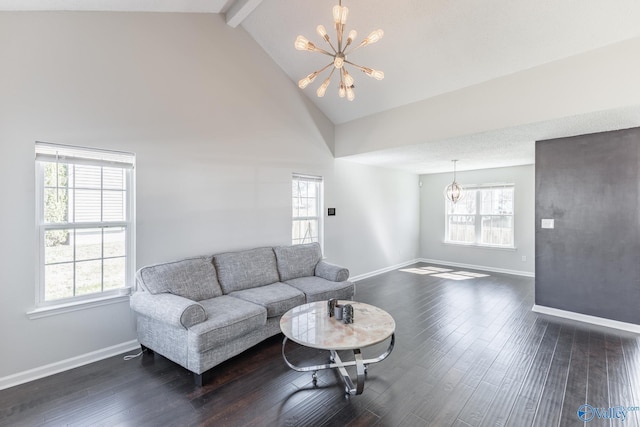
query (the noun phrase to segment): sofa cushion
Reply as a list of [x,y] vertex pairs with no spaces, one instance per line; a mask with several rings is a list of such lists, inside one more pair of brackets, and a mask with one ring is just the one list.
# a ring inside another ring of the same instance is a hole
[[280,280],[284,282],[293,279],[310,276],[314,276],[316,266],[322,257],[321,249],[319,243],[311,243],[289,246],[274,247],[274,251],[277,261],[277,266],[280,276]]
[[222,290],[217,280],[215,268],[212,262],[212,257],[198,257],[144,267],[138,271],[137,276],[138,283],[151,294],[170,293],[195,301],[199,301],[222,295]]
[[254,330],[265,326],[267,315],[264,307],[233,297],[223,295],[212,299],[204,300],[200,302],[208,316],[207,320],[190,327],[188,331],[188,346],[200,353],[222,345],[231,340],[246,334]]
[[306,303],[318,301],[327,300],[332,298],[343,299],[352,299],[354,292],[354,287],[353,283],[348,281],[338,282],[334,282],[318,277],[303,277],[287,281],[286,283],[300,290],[306,294]]
[[257,248],[245,251],[225,253],[214,255],[214,263],[218,273],[218,278],[224,294],[274,283],[279,281],[278,271],[276,265],[276,259],[272,248]]
[[293,287],[283,283],[274,283],[274,284],[233,292],[228,295],[235,297],[260,305],[266,308],[267,312],[267,317],[280,316],[290,309],[297,306],[305,303],[305,294],[299,290]]

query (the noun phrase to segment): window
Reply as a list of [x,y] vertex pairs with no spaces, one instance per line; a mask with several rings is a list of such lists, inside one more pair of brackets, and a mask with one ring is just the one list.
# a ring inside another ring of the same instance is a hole
[[44,143],[36,143],[36,200],[38,239],[38,277],[36,306],[41,307],[72,303],[103,297],[128,294],[133,278],[133,247],[134,237],[133,224],[134,178],[133,174],[134,154],[89,149]]
[[292,206],[293,210],[292,219],[292,244],[298,244],[316,242],[322,243],[322,177],[300,175],[294,174],[292,181]]
[[479,186],[465,187],[465,197],[455,204],[446,199],[446,221],[445,242],[449,243],[477,245],[514,248],[514,184],[505,184],[503,185]]

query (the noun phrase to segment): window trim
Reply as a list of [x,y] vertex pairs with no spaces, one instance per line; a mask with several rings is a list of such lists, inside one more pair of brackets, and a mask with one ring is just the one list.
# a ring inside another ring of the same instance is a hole
[[[35,307],[26,314],[32,319],[115,303],[127,300],[134,286],[136,249],[135,244],[135,154],[131,153],[49,143],[37,141],[35,145],[35,197],[35,238],[36,252],[35,279]],[[44,242],[46,230],[59,229],[110,228],[126,228],[125,251],[125,282],[123,287],[95,293],[45,301],[45,249]],[[44,222],[44,169],[41,163],[55,161],[66,164],[76,164],[126,169],[126,221],[103,221],[93,222],[48,224]],[[57,155],[61,151],[64,155]]]
[[[464,186],[465,190],[475,190],[490,189],[509,188],[513,188],[513,214],[509,215],[485,215],[480,212],[479,194],[476,197],[476,210],[475,214],[457,214],[463,216],[475,216],[475,241],[471,243],[454,241],[448,239],[449,233],[449,217],[456,214],[450,214],[448,208],[450,201],[445,199],[444,210],[445,208],[445,224],[443,244],[459,247],[470,247],[485,248],[512,251],[517,249],[516,244],[515,210],[516,204],[516,198],[515,183],[506,182],[504,183],[480,184],[476,185],[470,185]],[[512,219],[512,230],[513,236],[512,238],[513,244],[510,246],[481,243],[481,237],[482,229],[481,220],[483,216],[510,216]]]
[[116,295],[103,296],[85,300],[68,302],[64,304],[59,304],[47,306],[37,307],[27,312],[27,317],[32,320],[86,309],[123,302],[128,302],[131,290],[131,288],[124,288],[120,294]]
[[[291,221],[292,226],[294,221],[316,219],[318,220],[318,242],[320,245],[322,251],[324,247],[324,217],[323,213],[324,211],[324,178],[321,176],[297,173],[293,173],[291,178],[293,183],[294,180],[304,180],[310,182],[316,182],[319,184],[318,189],[318,209],[317,216],[309,216],[299,217],[293,216],[293,204],[291,210],[292,214]],[[293,243],[293,236],[291,236],[291,240],[292,244],[303,244],[302,242]],[[291,202],[293,203],[293,195],[290,195]]]

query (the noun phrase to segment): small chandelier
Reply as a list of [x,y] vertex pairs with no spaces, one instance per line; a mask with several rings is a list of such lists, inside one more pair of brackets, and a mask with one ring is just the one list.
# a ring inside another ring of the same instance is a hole
[[333,74],[338,69],[340,80],[338,94],[341,98],[346,97],[349,101],[353,101],[355,97],[354,89],[354,79],[344,65],[348,64],[360,70],[369,76],[379,80],[384,78],[384,72],[355,64],[347,60],[347,55],[361,47],[375,43],[381,39],[384,34],[383,30],[379,29],[372,32],[358,45],[347,51],[357,36],[357,32],[351,29],[345,41],[344,34],[348,13],[348,7],[343,7],[340,0],[339,4],[333,7],[333,15],[337,37],[337,48],[333,44],[324,26],[318,24],[317,32],[330,46],[333,53],[317,47],[306,38],[300,35],[296,38],[295,45],[296,50],[302,50],[318,52],[332,57],[332,61],[324,67],[310,74],[299,81],[298,86],[302,89],[306,88],[321,73],[329,67],[333,66],[329,75],[318,88],[316,92],[318,97],[323,97]]
[[456,182],[456,162],[459,160],[452,160],[454,167],[453,178],[453,182],[446,187],[445,186],[444,195],[445,197],[454,204],[463,198],[465,193],[464,189],[461,185]]

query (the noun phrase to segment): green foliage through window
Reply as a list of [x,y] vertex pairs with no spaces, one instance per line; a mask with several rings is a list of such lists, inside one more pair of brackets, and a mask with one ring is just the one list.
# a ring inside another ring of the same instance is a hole
[[[69,207],[68,192],[68,181],[69,177],[67,164],[49,163],[44,163],[44,182],[45,186],[44,203],[44,220],[48,223],[64,223],[68,222]],[[45,234],[45,246],[50,247],[69,243],[69,232],[66,230],[54,230]]]

